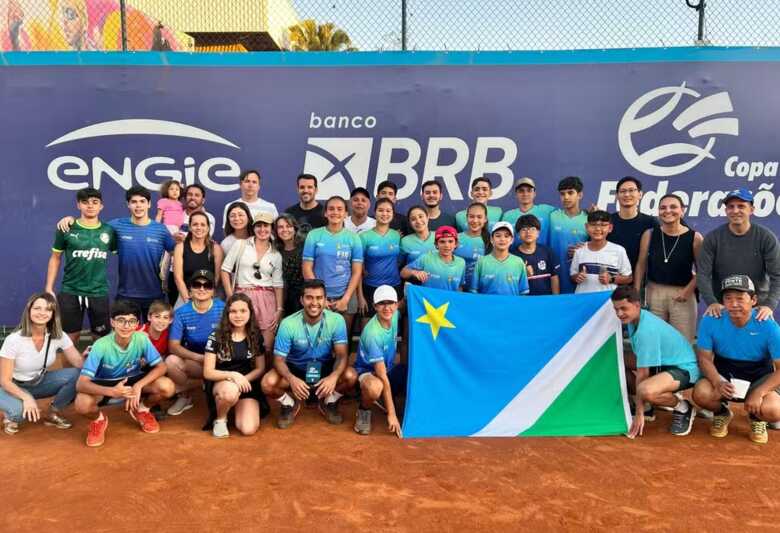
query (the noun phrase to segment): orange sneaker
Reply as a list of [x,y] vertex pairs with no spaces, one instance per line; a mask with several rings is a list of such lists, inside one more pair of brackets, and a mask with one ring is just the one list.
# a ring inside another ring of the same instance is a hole
[[91,421],[88,427],[88,432],[86,440],[86,445],[89,447],[98,447],[104,444],[105,438],[105,434],[108,424],[108,418],[104,415],[102,419]]
[[157,433],[160,429],[159,424],[155,417],[149,410],[145,411],[130,411],[131,417],[138,422],[142,431],[146,433]]

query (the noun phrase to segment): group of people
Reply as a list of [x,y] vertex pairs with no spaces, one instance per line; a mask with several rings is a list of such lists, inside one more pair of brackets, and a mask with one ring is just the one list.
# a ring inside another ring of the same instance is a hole
[[[771,316],[780,296],[780,252],[774,233],[751,222],[753,198],[744,188],[727,194],[724,202],[728,223],[704,237],[684,223],[684,200],[672,193],[660,198],[658,219],[640,212],[642,183],[630,176],[617,182],[618,212],[582,208],[583,183],[573,175],[558,182],[560,208],[536,203],[536,181],[525,176],[515,183],[517,208],[507,211],[490,204],[493,184],[484,176],[471,182],[471,205],[454,214],[441,210],[442,185],[433,179],[422,184],[419,204],[397,213],[397,186],[389,180],[378,184],[375,199],[367,189],[356,187],[348,199],[337,196],[317,202],[317,178],[305,173],[295,179],[299,201],[279,214],[274,204],[260,197],[261,174],[251,169],[240,176],[241,197],[226,205],[222,219],[223,240],[214,240],[215,218],[205,210],[206,190],[198,185],[162,184],[155,217],[151,218],[151,194],[138,186],[125,192],[130,216],[102,223],[99,216],[103,206],[101,192],[89,187],[76,192],[78,217],[65,216],[58,223],[43,292],[30,297],[18,328],[0,347],[0,405],[5,433],[15,434],[24,420],[71,427],[61,410],[73,401],[77,412],[90,418],[87,445],[102,445],[108,423],[103,406],[120,402],[145,433],[159,431],[159,417],[179,415],[194,406],[194,391],[205,389],[209,410],[207,426],[215,437],[227,437],[231,423],[241,434],[254,434],[269,409],[267,397],[279,402],[278,428],[289,428],[304,403],[316,404],[328,423],[341,424],[340,401],[345,394],[360,396],[353,429],[363,435],[371,432],[372,405],[379,405],[387,414],[388,429],[401,436],[395,401],[405,390],[404,282],[446,290],[521,296],[611,291],[617,315],[626,325],[634,356],[627,355],[636,412],[630,435],[640,435],[653,405],[673,408],[672,433],[688,434],[697,410],[680,392],[694,386],[693,402],[714,413],[711,434],[724,437],[732,415],[726,402],[738,399],[740,380],[751,382],[744,401],[751,418],[751,440],[767,442],[766,423],[780,421],[780,375],[773,370],[780,330]],[[115,301],[109,306],[106,266],[112,253],[118,254],[118,286]],[[75,350],[86,313],[95,341],[84,355]],[[697,328],[697,293],[709,307]],[[50,371],[60,349],[70,366]],[[36,398],[55,397],[46,413],[39,411]],[[60,291],[54,291],[63,253],[65,261]],[[352,334],[360,334],[352,360]],[[698,338],[698,357],[691,346]]]

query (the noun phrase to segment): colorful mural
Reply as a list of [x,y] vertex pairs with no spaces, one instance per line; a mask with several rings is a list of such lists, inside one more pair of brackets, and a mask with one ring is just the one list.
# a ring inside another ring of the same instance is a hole
[[[42,51],[46,50],[87,51],[114,51],[122,49],[121,34],[121,16],[118,0],[0,0],[0,51]],[[193,49],[193,39],[189,36],[166,27],[137,9],[126,7],[127,50],[189,51]]]

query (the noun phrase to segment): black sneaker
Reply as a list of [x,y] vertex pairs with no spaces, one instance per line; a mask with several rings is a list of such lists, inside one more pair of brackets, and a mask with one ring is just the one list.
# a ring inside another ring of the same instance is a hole
[[690,403],[686,401],[688,404],[688,408],[687,412],[683,413],[676,410],[672,411],[672,422],[670,428],[671,433],[676,436],[684,436],[689,434],[692,428],[692,425],[695,418],[696,412],[695,408]]
[[292,406],[281,405],[279,414],[277,420],[277,427],[280,429],[286,429],[290,427],[293,423],[296,416],[300,409],[300,403],[296,400]]
[[319,404],[319,409],[325,418],[330,424],[337,425],[343,423],[343,418],[339,410],[339,400],[334,402],[327,403],[321,402]]
[[644,417],[646,422],[652,422],[656,420],[655,410],[653,406],[650,406],[645,409],[644,413]]

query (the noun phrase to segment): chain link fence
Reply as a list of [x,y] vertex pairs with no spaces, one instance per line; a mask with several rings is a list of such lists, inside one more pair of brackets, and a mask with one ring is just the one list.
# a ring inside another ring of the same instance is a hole
[[640,2],[621,0],[385,0],[135,0],[0,0],[0,50],[139,50],[233,52],[293,50],[544,50],[658,47],[702,45],[741,46],[780,46],[780,0],[644,0]]

